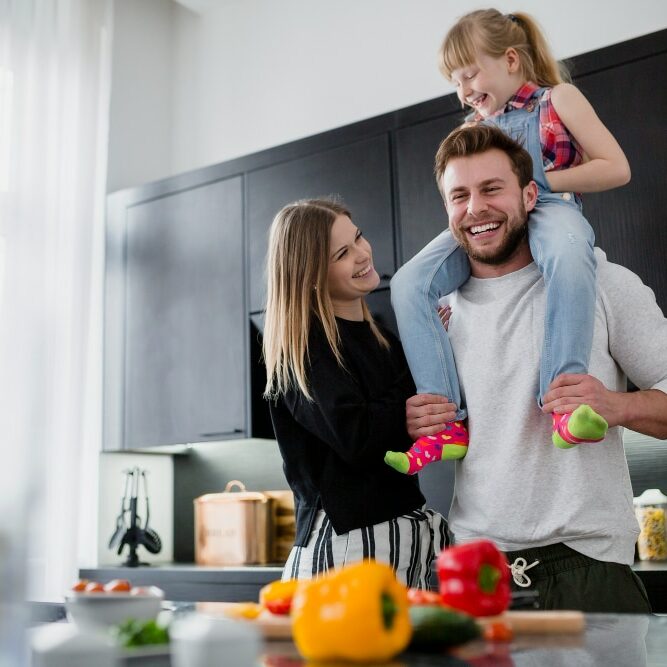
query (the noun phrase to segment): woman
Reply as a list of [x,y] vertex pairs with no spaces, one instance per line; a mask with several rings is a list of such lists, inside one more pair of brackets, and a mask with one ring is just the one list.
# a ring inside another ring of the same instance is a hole
[[285,473],[296,501],[296,538],[282,577],[308,579],[334,568],[369,557],[392,565],[399,579],[411,587],[427,587],[433,553],[450,543],[446,520],[437,512],[422,509],[425,501],[416,480],[385,466],[385,450],[411,443],[405,427],[405,402],[415,389],[398,339],[375,324],[363,298],[379,285],[379,277],[373,266],[371,248],[351,219],[349,211],[339,203],[326,199],[300,201],[286,206],[276,216],[271,227],[268,256],[268,294],[263,349],[267,370],[265,397],[271,401],[270,408],[276,437],[283,457]]

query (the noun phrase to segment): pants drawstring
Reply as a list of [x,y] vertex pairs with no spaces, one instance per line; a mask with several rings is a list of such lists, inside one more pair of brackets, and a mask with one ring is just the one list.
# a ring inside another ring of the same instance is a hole
[[511,564],[507,564],[510,568],[515,584],[521,587],[527,587],[531,585],[531,579],[524,573],[528,570],[539,564],[540,560],[536,560],[528,566],[526,559],[519,557]]

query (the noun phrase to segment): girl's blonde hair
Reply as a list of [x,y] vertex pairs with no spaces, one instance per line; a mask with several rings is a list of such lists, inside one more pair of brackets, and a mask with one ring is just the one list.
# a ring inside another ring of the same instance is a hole
[[502,57],[508,48],[514,48],[519,56],[522,73],[527,81],[531,81],[541,86],[554,86],[560,83],[572,81],[567,68],[556,60],[552,54],[544,34],[534,19],[525,13],[503,14],[494,9],[473,11],[461,17],[446,35],[439,52],[439,67],[444,76],[450,81],[454,70],[471,65],[475,62],[480,51],[494,58]]
[[[328,275],[331,229],[336,218],[342,215],[352,217],[343,204],[333,199],[324,198],[297,201],[284,207],[275,217],[270,230],[267,260],[268,288],[263,343],[263,355],[267,371],[267,380],[264,392],[264,398],[275,398],[296,386],[308,400],[312,400],[306,377],[309,333],[315,317],[321,324],[328,342],[340,366],[345,368],[340,348],[340,337],[328,288]],[[368,321],[379,343],[388,349],[389,345],[375,324],[366,304],[362,300],[363,318]]]

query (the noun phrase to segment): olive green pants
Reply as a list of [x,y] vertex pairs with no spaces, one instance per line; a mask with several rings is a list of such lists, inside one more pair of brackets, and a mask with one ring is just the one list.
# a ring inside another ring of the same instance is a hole
[[[524,571],[531,582],[529,586],[521,587],[512,579],[512,588],[516,591],[538,590],[539,594],[539,609],[548,610],[560,609],[575,610],[592,613],[651,613],[651,608],[646,591],[641,581],[628,565],[595,560],[572,549],[563,544],[559,544],[505,553],[511,566],[519,558],[524,558],[528,567],[536,560],[540,563]],[[519,577],[525,584],[526,578]]]

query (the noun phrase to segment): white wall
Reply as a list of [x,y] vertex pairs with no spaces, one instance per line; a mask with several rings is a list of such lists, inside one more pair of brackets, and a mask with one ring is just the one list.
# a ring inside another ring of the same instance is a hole
[[[459,15],[491,3],[472,4],[465,0],[207,0],[182,2],[200,11],[194,12],[169,0],[115,1],[123,19],[115,23],[115,50],[123,51],[124,70],[115,72],[111,122],[118,145],[111,156],[110,173],[123,174],[114,183],[135,184],[236,157],[446,94],[453,90],[437,71],[436,53],[444,34]],[[500,0],[492,4],[502,11],[522,10],[533,14],[546,30],[557,58],[568,57],[667,27],[667,4],[661,0],[608,0],[604,3],[563,0],[557,2]],[[162,69],[151,63],[158,82],[146,86],[132,85],[132,96],[120,98],[149,56],[139,50],[133,67],[127,45],[140,46],[139,36],[146,40],[146,49],[165,51],[165,40],[170,40],[172,61],[162,60]],[[165,117],[171,114],[171,127],[151,125],[142,139],[139,122],[134,125],[132,141],[117,117],[128,119],[130,108],[143,118],[152,115],[143,111],[161,108]],[[146,19],[146,5],[155,10],[161,1],[164,17],[171,16],[171,33],[162,20],[141,31],[136,22]],[[169,76],[171,104],[163,107],[165,77]],[[162,144],[157,139],[158,132],[165,132]]]
[[108,192],[164,177],[171,173],[172,138],[172,92],[174,88],[173,66],[174,48],[174,3],[169,0],[114,0],[112,70],[107,186]]
[[458,16],[474,8],[492,5],[507,13],[520,7],[535,16],[546,29],[557,58],[568,57],[667,27],[667,4],[661,0],[608,0],[604,3],[569,0],[548,3],[541,0],[504,0],[476,5],[465,0],[224,0],[203,12],[196,26],[180,11],[175,25],[176,49],[172,169],[174,173],[232,158],[443,95],[453,91],[437,70],[436,55],[443,36]]

